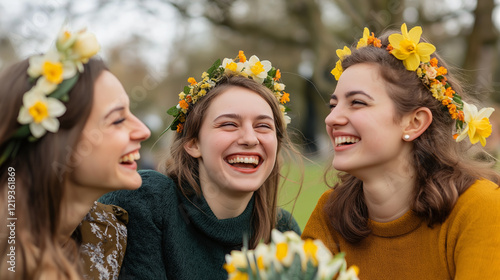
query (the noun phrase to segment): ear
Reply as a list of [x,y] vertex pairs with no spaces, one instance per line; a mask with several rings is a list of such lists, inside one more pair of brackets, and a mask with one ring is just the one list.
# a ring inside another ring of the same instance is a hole
[[413,113],[409,114],[406,119],[406,123],[404,128],[403,135],[407,135],[411,136],[407,139],[405,138],[403,139],[407,141],[411,141],[419,137],[429,126],[432,122],[432,114],[429,108],[425,107],[421,107],[416,109]]
[[201,152],[197,142],[195,138],[192,139],[184,145],[184,148],[187,153],[194,158],[200,158],[201,156]]

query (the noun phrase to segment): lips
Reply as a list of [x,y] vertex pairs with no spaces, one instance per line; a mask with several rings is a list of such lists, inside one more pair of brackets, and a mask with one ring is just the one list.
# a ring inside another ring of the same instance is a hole
[[130,164],[134,162],[135,161],[140,159],[140,154],[138,150],[137,150],[123,156],[119,159],[119,163],[124,164]]

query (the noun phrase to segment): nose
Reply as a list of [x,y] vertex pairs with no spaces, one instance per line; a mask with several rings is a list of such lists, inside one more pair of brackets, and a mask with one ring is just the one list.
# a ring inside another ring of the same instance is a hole
[[325,119],[325,124],[330,127],[346,125],[348,121],[344,110],[337,105],[336,107],[332,109]]
[[132,129],[131,128],[130,138],[133,140],[139,141],[143,141],[149,138],[151,134],[151,133],[148,127],[134,115],[131,115]]
[[255,146],[259,144],[260,143],[259,141],[257,132],[255,131],[251,125],[244,125],[246,126],[242,126],[240,136],[237,142],[240,145],[251,146]]

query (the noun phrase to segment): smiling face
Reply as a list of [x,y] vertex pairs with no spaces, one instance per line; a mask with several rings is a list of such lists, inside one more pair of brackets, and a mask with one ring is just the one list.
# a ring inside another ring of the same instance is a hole
[[198,159],[201,187],[205,195],[209,192],[213,194],[223,194],[227,197],[251,196],[254,191],[258,190],[269,176],[276,162],[278,144],[277,140],[275,122],[271,108],[267,102],[256,93],[246,88],[231,86],[212,100],[204,116],[198,138],[186,145],[186,151],[193,157]]
[[389,96],[383,78],[379,75],[380,67],[374,64],[362,63],[351,66],[344,71],[330,101],[331,111],[325,120],[327,132],[331,139],[335,153],[333,164],[335,169],[348,172],[357,177],[381,174],[398,169],[403,161],[407,161],[411,157],[408,147],[402,139],[404,133],[403,122],[396,123],[394,103]]
[[137,165],[135,161],[140,158],[139,150],[141,141],[146,140],[150,135],[149,129],[129,111],[129,99],[119,80],[108,71],[103,71],[97,79],[94,88],[94,94],[93,107],[84,127],[81,138],[75,149],[72,160],[74,167],[74,172],[70,173],[69,183],[75,186],[93,188],[98,188],[108,191],[119,189],[135,189],[141,186],[142,180],[137,171]]

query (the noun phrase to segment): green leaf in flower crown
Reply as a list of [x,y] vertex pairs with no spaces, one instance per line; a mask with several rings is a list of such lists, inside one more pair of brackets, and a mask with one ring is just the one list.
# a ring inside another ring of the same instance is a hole
[[186,96],[187,95],[190,93],[190,89],[192,89],[188,86],[185,86],[183,92]]
[[220,66],[221,66],[221,61],[219,58],[218,60],[214,62],[214,64],[207,70],[207,74],[208,72],[209,76],[212,76],[212,74],[214,71],[215,70]]
[[174,116],[177,116],[179,113],[180,111],[179,107],[178,109],[176,105],[172,107],[167,110],[167,114]]
[[268,76],[272,77],[273,78],[275,77],[277,70],[275,67],[272,67],[270,71],[268,72]]
[[29,129],[29,124],[28,126],[27,124],[22,126],[18,129],[17,129],[15,133],[13,134],[12,139],[23,139],[29,136],[31,133]]
[[[61,82],[58,86],[55,91],[47,96],[52,97],[60,100],[67,101],[67,97],[68,92],[71,90],[76,83],[79,77],[78,73],[72,77]],[[65,99],[66,99],[66,100],[62,100]],[[66,98],[65,97],[66,94]]]
[[462,104],[462,101],[461,96],[454,94],[453,98],[453,102],[454,101],[457,103]]
[[9,141],[5,149],[0,157],[0,166],[10,157],[14,157],[19,149],[20,145],[20,142],[12,139],[12,140]]

